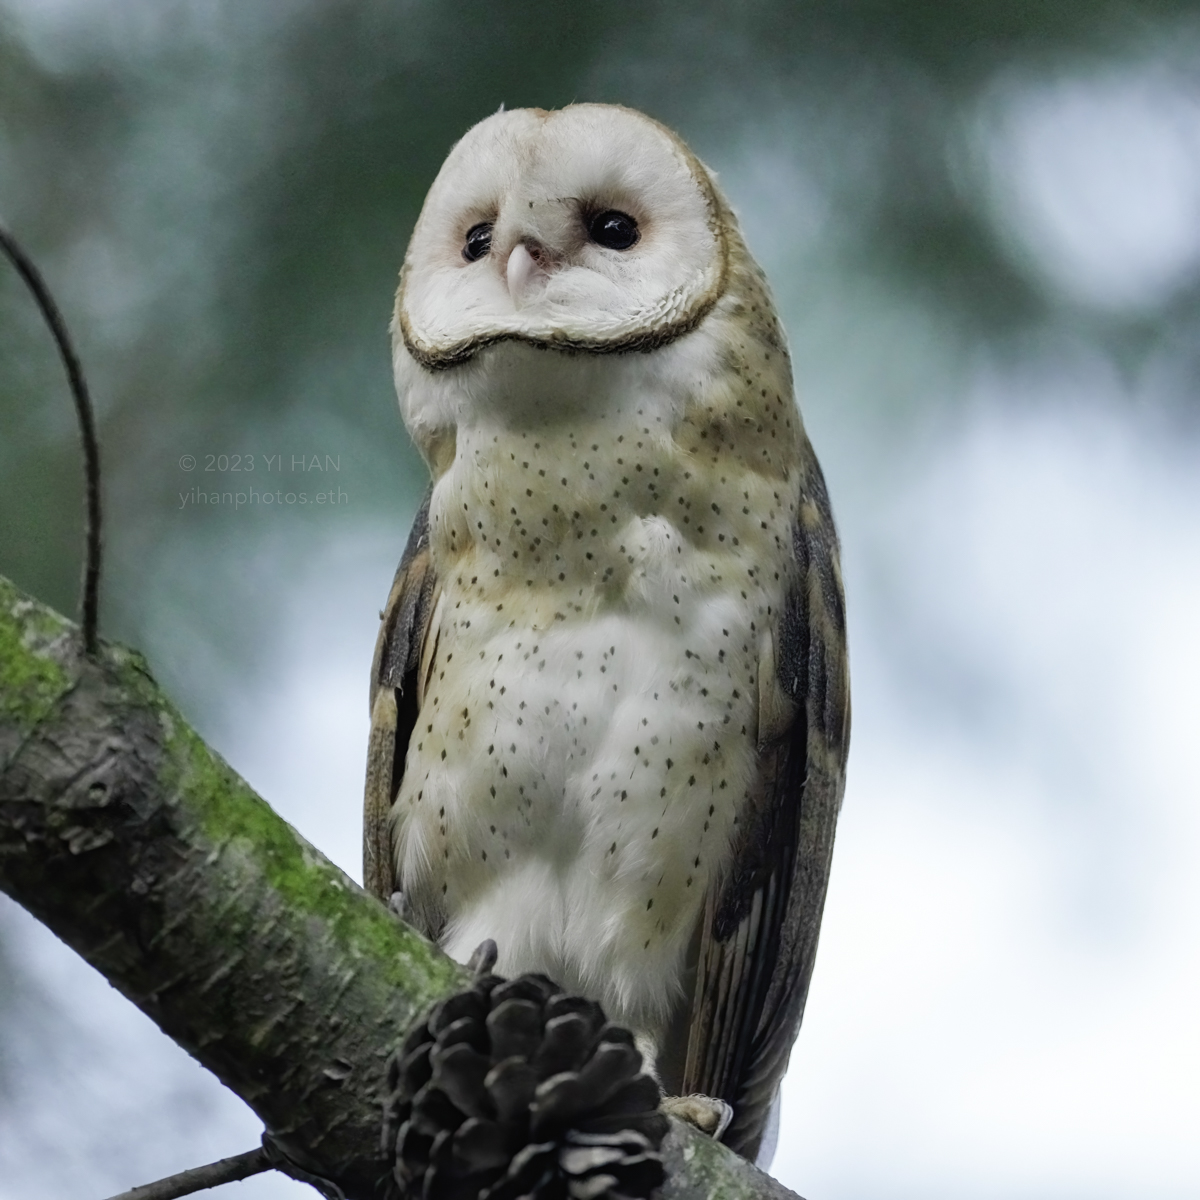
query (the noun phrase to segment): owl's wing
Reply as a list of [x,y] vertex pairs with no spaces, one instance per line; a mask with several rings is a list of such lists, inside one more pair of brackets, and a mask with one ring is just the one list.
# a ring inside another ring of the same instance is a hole
[[421,667],[432,657],[424,653],[439,590],[428,545],[428,523],[432,484],[417,514],[393,582],[377,640],[372,668],[370,702],[371,720],[364,801],[363,840],[365,889],[386,902],[397,886],[390,840],[388,817],[401,783],[409,740],[415,726],[424,688]]
[[744,1156],[754,1159],[801,1020],[814,961],[843,786],[849,731],[849,690],[843,595],[835,530],[820,467],[806,444],[801,483],[801,502],[793,537],[794,570],[788,596],[771,629],[772,643],[759,666],[759,789],[731,868],[721,887],[710,893],[703,918],[682,1090],[725,1098],[734,1108],[734,1117],[722,1140]]

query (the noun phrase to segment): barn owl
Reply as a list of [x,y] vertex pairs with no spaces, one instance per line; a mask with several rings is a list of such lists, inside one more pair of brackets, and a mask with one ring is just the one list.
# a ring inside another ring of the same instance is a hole
[[501,973],[540,972],[593,999],[639,1035],[667,1092],[723,1098],[734,1110],[723,1140],[748,1158],[757,1155],[806,1001],[842,791],[850,710],[838,547],[825,486],[796,407],[786,344],[766,284],[711,173],[669,129],[628,108],[582,103],[558,111],[504,110],[476,125],[454,147],[429,191],[405,257],[393,318],[394,372],[403,418],[433,477],[390,591],[373,665],[364,833],[365,884],[384,900],[399,891],[408,918],[461,962],[486,938],[496,941]]

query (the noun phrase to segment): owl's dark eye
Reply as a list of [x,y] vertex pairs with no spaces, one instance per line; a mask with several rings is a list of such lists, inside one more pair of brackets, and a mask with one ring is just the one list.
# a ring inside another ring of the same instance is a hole
[[488,254],[491,247],[493,224],[489,222],[477,224],[469,229],[467,233],[462,253],[465,260],[469,262],[475,262]]
[[639,240],[639,230],[634,217],[616,210],[606,210],[590,218],[588,222],[588,232],[591,240],[604,247],[616,250],[627,250]]

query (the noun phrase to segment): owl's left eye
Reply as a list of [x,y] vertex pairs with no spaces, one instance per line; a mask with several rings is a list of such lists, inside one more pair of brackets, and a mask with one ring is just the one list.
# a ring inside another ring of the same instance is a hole
[[489,222],[477,224],[469,229],[467,233],[462,253],[465,260],[469,262],[475,262],[488,254],[491,247],[493,224]]
[[606,210],[592,217],[588,222],[588,231],[590,239],[604,247],[617,250],[627,250],[639,240],[639,232],[636,220],[628,214],[615,210]]

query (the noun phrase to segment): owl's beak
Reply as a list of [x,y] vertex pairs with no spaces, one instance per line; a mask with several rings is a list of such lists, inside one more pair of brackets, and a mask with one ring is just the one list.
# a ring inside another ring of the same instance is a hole
[[530,286],[536,278],[543,275],[544,271],[528,248],[525,243],[518,243],[510,253],[506,265],[506,276],[507,286],[515,308],[520,309],[528,296]]

